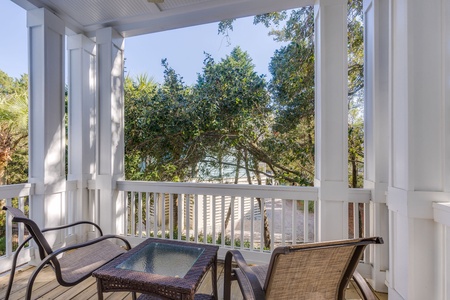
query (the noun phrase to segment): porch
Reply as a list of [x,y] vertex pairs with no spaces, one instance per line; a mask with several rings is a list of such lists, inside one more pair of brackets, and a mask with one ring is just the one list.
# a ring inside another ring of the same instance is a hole
[[[160,8],[153,3],[143,15],[135,1],[106,1],[96,7],[98,14],[85,14],[92,9],[84,0],[71,7],[64,1],[30,0],[12,0],[27,10],[29,35],[30,121],[29,184],[0,187],[0,197],[10,204],[16,197],[22,210],[28,200],[31,217],[43,228],[82,219],[97,221],[105,232],[126,235],[134,245],[150,235],[162,235],[172,239],[188,238],[196,242],[215,242],[221,246],[219,258],[231,247],[241,249],[250,261],[264,262],[277,244],[337,239],[361,235],[381,235],[387,243],[383,247],[368,248],[359,269],[376,290],[389,291],[389,299],[450,299],[450,137],[449,63],[450,9],[448,1],[364,0],[365,96],[365,158],[364,190],[348,189],[347,62],[346,0],[271,1],[267,0],[199,1],[166,1]],[[315,187],[243,186],[172,183],[129,182],[124,180],[124,118],[123,81],[125,37],[298,7],[300,5],[315,5],[315,126]],[[66,36],[69,86],[68,131],[68,169],[66,173],[64,111]],[[0,258],[0,266],[7,269],[13,249],[11,243],[14,236],[21,240],[26,234],[20,226],[14,235],[11,223],[6,224],[6,255]],[[54,247],[88,238],[89,232],[69,232],[49,237]],[[28,248],[21,262],[34,261],[33,248]],[[264,237],[265,219],[271,229]]]

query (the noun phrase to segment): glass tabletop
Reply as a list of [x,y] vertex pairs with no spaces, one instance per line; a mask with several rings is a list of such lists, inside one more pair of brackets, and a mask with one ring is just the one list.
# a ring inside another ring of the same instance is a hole
[[116,268],[156,274],[161,275],[181,278],[185,276],[203,252],[204,248],[160,243],[152,243],[147,245],[135,254],[116,266]]

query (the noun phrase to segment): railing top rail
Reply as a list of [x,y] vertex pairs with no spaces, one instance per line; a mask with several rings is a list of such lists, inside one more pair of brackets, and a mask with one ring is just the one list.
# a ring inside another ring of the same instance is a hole
[[117,181],[117,189],[121,191],[150,192],[172,193],[189,194],[199,194],[223,196],[235,196],[254,197],[277,198],[303,200],[317,200],[318,196],[318,189],[314,187],[282,186],[278,185],[259,185],[237,184],[223,184],[201,183],[194,183],[158,182],[133,181]]
[[0,199],[10,198],[17,197],[22,197],[32,195],[34,192],[34,184],[30,183],[22,183],[24,184],[20,184],[8,185],[0,186]]

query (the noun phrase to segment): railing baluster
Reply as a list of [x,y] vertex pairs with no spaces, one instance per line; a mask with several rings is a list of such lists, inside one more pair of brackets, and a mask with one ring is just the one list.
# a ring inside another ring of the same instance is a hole
[[203,195],[202,200],[203,198],[203,227],[204,243],[207,243],[208,232],[207,228],[208,224],[208,216],[209,214],[207,208],[208,201],[208,197],[207,195]]
[[354,202],[353,205],[353,217],[354,233],[353,238],[358,238],[360,234],[360,230],[359,226],[360,222],[359,211],[359,204],[356,202]]
[[254,250],[254,215],[254,197],[252,197],[250,198],[251,204],[251,211],[250,226],[251,230],[250,231],[250,237],[251,245],[250,249],[253,250]]
[[286,242],[285,240],[286,238],[285,226],[286,228],[285,221],[286,201],[288,201],[289,200],[283,199],[282,198],[281,216],[281,243],[284,247]]
[[164,193],[164,195],[161,202],[161,211],[162,215],[161,230],[161,237],[164,238],[165,238],[166,230],[166,196]]
[[303,242],[306,243],[309,241],[309,202],[308,200],[304,200],[303,203],[303,224],[304,224],[303,228],[304,232],[303,237]]
[[169,235],[170,239],[173,239],[173,231],[174,229],[173,218],[174,202],[173,195],[171,192],[169,195]]
[[[370,220],[370,207],[371,203],[364,203],[364,220],[363,224],[364,228],[364,237],[369,237],[370,235],[370,228],[368,224],[369,224]],[[366,247],[366,250],[364,256],[364,262],[368,264],[371,262],[371,258],[372,252],[373,247]]]
[[190,206],[190,194],[185,194],[185,214],[183,214],[187,217],[185,217],[186,223],[186,240],[189,241],[190,239],[190,215],[191,211]]
[[[124,210],[123,208],[124,213],[123,222],[124,234],[127,235],[128,235],[128,202],[129,194],[132,192],[124,192],[123,195],[123,204]],[[98,205],[98,200],[96,197],[95,202],[94,209],[96,212]],[[93,218],[94,222],[97,222],[97,220],[95,217]],[[98,190],[97,193],[99,192]]]
[[260,252],[262,252],[265,244],[264,243],[265,232],[264,231],[264,219],[265,203],[264,198],[260,198]]
[[146,192],[145,195],[145,238],[150,237],[150,220],[151,216],[150,209],[150,200],[151,194],[150,192]]
[[317,227],[318,222],[318,218],[317,209],[318,201],[314,201],[314,223],[313,221],[314,227],[314,240],[312,241],[317,242],[318,240],[318,225]]
[[[6,242],[5,248],[6,256],[8,257],[12,255],[12,243],[13,239],[12,230],[12,218],[13,218],[11,214],[6,214],[6,226],[5,230]],[[12,206],[12,200],[11,198],[7,198],[6,201],[6,205],[8,206]]]
[[242,249],[244,248],[245,240],[245,234],[244,230],[245,230],[244,226],[245,220],[245,200],[246,198],[241,196],[240,199],[239,203],[240,211],[239,219],[241,220],[240,225],[240,235],[241,243],[240,248]]
[[94,222],[98,224],[100,221],[100,190],[97,190],[95,201],[94,212]]
[[198,226],[199,226],[198,221],[199,210],[198,205],[199,199],[198,194],[195,194],[194,197],[194,211],[193,215],[194,231],[194,242],[197,243],[198,243],[198,233],[199,235]]
[[291,222],[291,229],[292,235],[291,239],[291,244],[295,246],[297,238],[296,221],[297,204],[297,200],[294,200],[293,198],[292,203]]
[[216,244],[216,196],[214,195],[212,195],[212,205],[211,210],[212,214],[212,243],[215,244]]
[[225,245],[226,234],[225,233],[225,196],[222,196],[221,199],[221,244],[223,248]]
[[[18,226],[18,244],[20,244],[23,242],[24,238],[24,224],[21,222],[17,224]],[[25,212],[25,197],[18,197],[18,207],[21,211]]]
[[364,220],[363,224],[364,232],[364,237],[369,237],[370,235],[370,228],[369,224],[370,220],[370,209],[371,203],[364,203]]
[[[234,226],[235,220],[235,212],[234,207],[235,209],[235,196],[232,196],[230,200],[230,221],[230,225],[231,243],[231,247],[234,248],[236,244],[235,241],[235,224]],[[225,220],[226,218],[228,216],[225,216]]]
[[142,230],[142,215],[143,211],[142,202],[142,193],[140,192],[138,192],[138,227],[138,236],[142,238],[143,237]]
[[275,241],[275,230],[274,230],[270,228],[275,228],[275,198],[271,198],[271,224],[269,224],[269,228],[271,237],[270,250],[274,249]]
[[165,194],[163,193],[155,193],[155,197],[153,199],[153,223],[153,237],[157,237],[158,229],[158,222],[159,216],[158,203],[159,203],[165,198]]
[[177,227],[178,231],[178,240],[181,240],[182,238],[182,230],[183,226],[182,219],[182,211],[183,201],[182,194],[178,194],[178,221],[177,219],[178,225]]
[[132,193],[131,204],[131,213],[130,217],[131,223],[132,236],[136,236],[136,195],[137,197],[136,192],[134,192]]

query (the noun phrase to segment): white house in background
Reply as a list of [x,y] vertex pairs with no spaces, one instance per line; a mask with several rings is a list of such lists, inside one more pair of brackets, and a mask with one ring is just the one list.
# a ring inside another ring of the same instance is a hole
[[[30,182],[34,187],[31,203],[31,215],[42,227],[58,224],[67,213],[78,219],[87,217],[87,186],[95,190],[101,208],[100,225],[108,232],[116,232],[116,200],[119,194],[116,183],[124,178],[123,161],[124,148],[123,123],[123,60],[127,37],[222,20],[311,5],[315,7],[316,83],[316,186],[318,190],[318,240],[328,240],[346,238],[349,195],[347,172],[347,61],[346,0],[166,0],[158,5],[145,0],[12,0],[27,11],[30,89]],[[384,237],[385,245],[372,248],[369,280],[377,290],[388,290],[390,299],[450,299],[450,0],[364,0],[365,44],[365,188],[371,191],[370,234]],[[69,180],[76,180],[77,199],[70,206],[64,205],[63,194],[70,186],[66,184],[64,158],[65,153],[64,114],[65,56],[68,60],[69,106]]]

